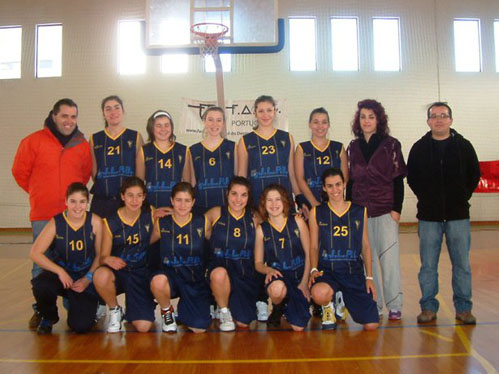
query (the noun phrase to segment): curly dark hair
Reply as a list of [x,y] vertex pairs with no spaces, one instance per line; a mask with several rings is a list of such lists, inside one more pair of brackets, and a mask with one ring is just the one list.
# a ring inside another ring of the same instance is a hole
[[356,138],[362,137],[363,133],[360,124],[360,113],[362,109],[368,109],[373,111],[376,117],[377,123],[377,128],[376,133],[381,136],[385,136],[389,135],[390,131],[388,125],[388,117],[385,112],[385,110],[381,103],[373,99],[364,99],[366,100],[359,101],[357,105],[357,110],[355,114],[354,119],[352,123],[352,131]]

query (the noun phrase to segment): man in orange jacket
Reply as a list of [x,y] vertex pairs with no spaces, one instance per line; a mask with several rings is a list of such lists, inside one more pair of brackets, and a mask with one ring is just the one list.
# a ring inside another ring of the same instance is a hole
[[[77,123],[78,109],[77,104],[71,99],[65,98],[56,102],[44,123],[44,128],[31,134],[22,140],[17,150],[12,169],[12,173],[18,185],[29,194],[30,204],[30,219],[32,227],[34,241],[51,218],[65,209],[66,191],[68,186],[74,182],[80,182],[86,184],[89,180],[92,169],[92,162],[89,145],[83,134],[78,129]],[[29,323],[30,328],[36,328],[40,321],[40,316],[36,310],[36,303],[34,306],[35,312]],[[32,278],[36,278],[43,270],[34,263],[32,271]]]

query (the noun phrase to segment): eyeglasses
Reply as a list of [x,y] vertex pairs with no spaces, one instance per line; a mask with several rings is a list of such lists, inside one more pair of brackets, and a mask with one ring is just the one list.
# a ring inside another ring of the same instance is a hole
[[451,117],[447,114],[442,114],[438,115],[436,114],[432,114],[429,118],[433,120],[438,119],[447,119]]

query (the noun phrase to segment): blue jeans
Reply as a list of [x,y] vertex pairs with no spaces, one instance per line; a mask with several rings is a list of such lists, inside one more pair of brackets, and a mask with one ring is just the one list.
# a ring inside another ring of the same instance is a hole
[[[38,221],[32,221],[31,223],[32,227],[33,241],[34,242],[48,222],[50,221],[46,220],[40,220]],[[33,263],[32,272],[32,279],[36,278],[38,275],[42,273],[43,269],[40,267],[35,263]]]
[[439,308],[439,303],[435,296],[439,293],[438,275],[438,264],[441,251],[443,236],[445,234],[446,242],[452,266],[452,276],[453,300],[456,312],[472,311],[472,294],[471,271],[469,258],[470,244],[470,222],[468,218],[462,220],[454,220],[443,222],[419,221],[418,228],[418,234],[420,242],[420,249],[421,267],[418,277],[422,295],[420,302],[421,309],[437,312]]

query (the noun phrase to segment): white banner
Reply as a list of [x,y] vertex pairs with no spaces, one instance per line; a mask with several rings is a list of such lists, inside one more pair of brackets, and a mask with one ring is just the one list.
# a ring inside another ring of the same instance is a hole
[[[233,100],[227,102],[225,110],[227,131],[227,138],[237,142],[241,136],[252,131],[257,123],[256,119],[253,113],[254,100]],[[185,134],[189,134],[197,137],[201,141],[204,127],[201,118],[206,109],[217,104],[215,101],[206,101],[184,98],[182,98],[182,110],[180,122],[180,131]],[[274,124],[277,128],[288,131],[287,99],[278,99],[276,102],[276,114]]]

